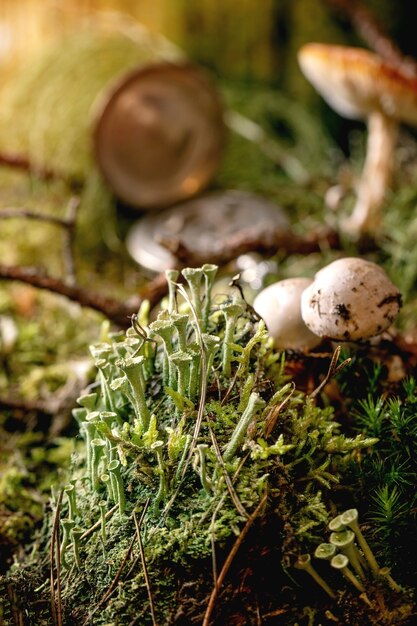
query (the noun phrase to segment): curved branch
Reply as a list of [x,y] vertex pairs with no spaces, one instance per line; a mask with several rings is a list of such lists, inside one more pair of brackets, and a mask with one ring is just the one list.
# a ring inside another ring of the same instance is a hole
[[32,161],[26,156],[22,154],[4,152],[0,151],[0,166],[4,166],[19,170],[31,174],[44,181],[55,180],[62,180],[72,189],[79,189],[84,184],[80,179],[72,176],[72,177],[48,167],[37,164]]
[[349,20],[353,27],[366,44],[384,59],[395,66],[401,67],[405,71],[417,76],[417,64],[416,60],[405,56],[396,44],[389,37],[381,24],[375,17],[371,11],[357,0],[325,0],[326,3],[341,13]]
[[64,296],[70,300],[97,311],[103,314],[109,319],[119,326],[127,328],[130,324],[130,316],[137,311],[143,298],[137,297],[125,302],[106,297],[76,285],[70,284],[59,279],[40,272],[38,268],[23,267],[0,264],[0,280],[13,280],[25,283],[37,288],[49,291]]
[[279,251],[288,254],[307,254],[320,251],[324,247],[335,249],[340,249],[340,242],[338,234],[333,230],[325,228],[319,231],[314,231],[306,236],[297,236],[292,231],[272,230],[267,233],[259,233],[248,230],[228,236],[223,242],[221,249],[207,253],[188,247],[181,238],[170,236],[161,237],[158,242],[171,252],[179,261],[183,265],[198,266],[207,262],[224,265],[241,255],[250,252],[257,252],[269,256],[275,254]]

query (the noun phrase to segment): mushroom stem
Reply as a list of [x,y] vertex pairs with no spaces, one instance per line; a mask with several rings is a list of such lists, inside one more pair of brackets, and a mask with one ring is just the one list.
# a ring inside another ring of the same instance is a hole
[[351,236],[357,239],[364,235],[374,232],[380,225],[380,209],[391,178],[394,148],[397,136],[398,122],[379,111],[373,111],[368,118],[368,136],[365,162],[358,187],[356,204],[350,217],[343,221],[342,226],[344,231],[348,232]]

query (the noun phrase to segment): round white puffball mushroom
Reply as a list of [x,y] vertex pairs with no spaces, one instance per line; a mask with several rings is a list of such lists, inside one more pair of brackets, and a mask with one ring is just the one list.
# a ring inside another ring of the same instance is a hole
[[277,348],[300,350],[310,350],[320,343],[321,339],[307,328],[301,316],[301,293],[311,284],[312,280],[308,278],[289,278],[270,285],[260,292],[256,297],[253,304],[254,309],[264,320],[268,330]]
[[319,336],[340,341],[363,340],[378,335],[391,325],[401,308],[402,300],[400,292],[390,280],[382,268],[372,262],[358,258],[343,258],[329,264],[317,273],[313,283],[304,290],[301,300],[301,311],[304,322],[311,331]]

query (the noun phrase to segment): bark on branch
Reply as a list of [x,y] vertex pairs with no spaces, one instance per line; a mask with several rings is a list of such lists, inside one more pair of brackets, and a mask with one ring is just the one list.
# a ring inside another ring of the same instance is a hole
[[292,231],[272,230],[266,234],[255,233],[249,230],[232,235],[225,240],[220,250],[208,254],[195,249],[191,249],[178,237],[163,237],[158,242],[169,250],[178,260],[183,265],[198,266],[208,262],[217,264],[221,266],[226,264],[241,255],[250,252],[256,252],[269,256],[281,252],[288,254],[307,254],[319,251],[324,248],[338,249],[340,245],[339,235],[334,231],[326,228],[320,231],[315,231],[306,236],[297,236]]
[[0,264],[0,280],[13,280],[25,283],[37,288],[61,295],[73,301],[97,311],[103,314],[109,319],[119,326],[124,327],[128,327],[130,323],[130,316],[135,313],[140,305],[142,298],[138,296],[126,302],[107,297],[73,284],[69,284],[62,280],[40,272],[37,268],[24,267]]

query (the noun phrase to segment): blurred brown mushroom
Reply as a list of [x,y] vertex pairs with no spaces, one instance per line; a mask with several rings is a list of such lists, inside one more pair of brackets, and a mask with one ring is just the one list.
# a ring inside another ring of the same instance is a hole
[[375,54],[363,49],[315,43],[309,43],[300,49],[298,59],[302,72],[332,108],[342,116],[352,119],[366,119],[368,130],[366,158],[357,190],[357,200],[351,216],[342,223],[342,230],[348,233],[354,238],[358,239],[367,234],[373,234],[380,225],[380,210],[392,172],[393,156],[397,133],[397,128],[400,121],[417,127],[417,79],[398,67],[388,64]]
[[115,82],[99,99],[95,109],[94,146],[96,161],[107,184],[117,197],[133,207],[150,210],[168,206],[194,196],[208,185],[219,165],[226,139],[222,100],[212,82],[200,68],[185,62],[158,62],[140,66]]

